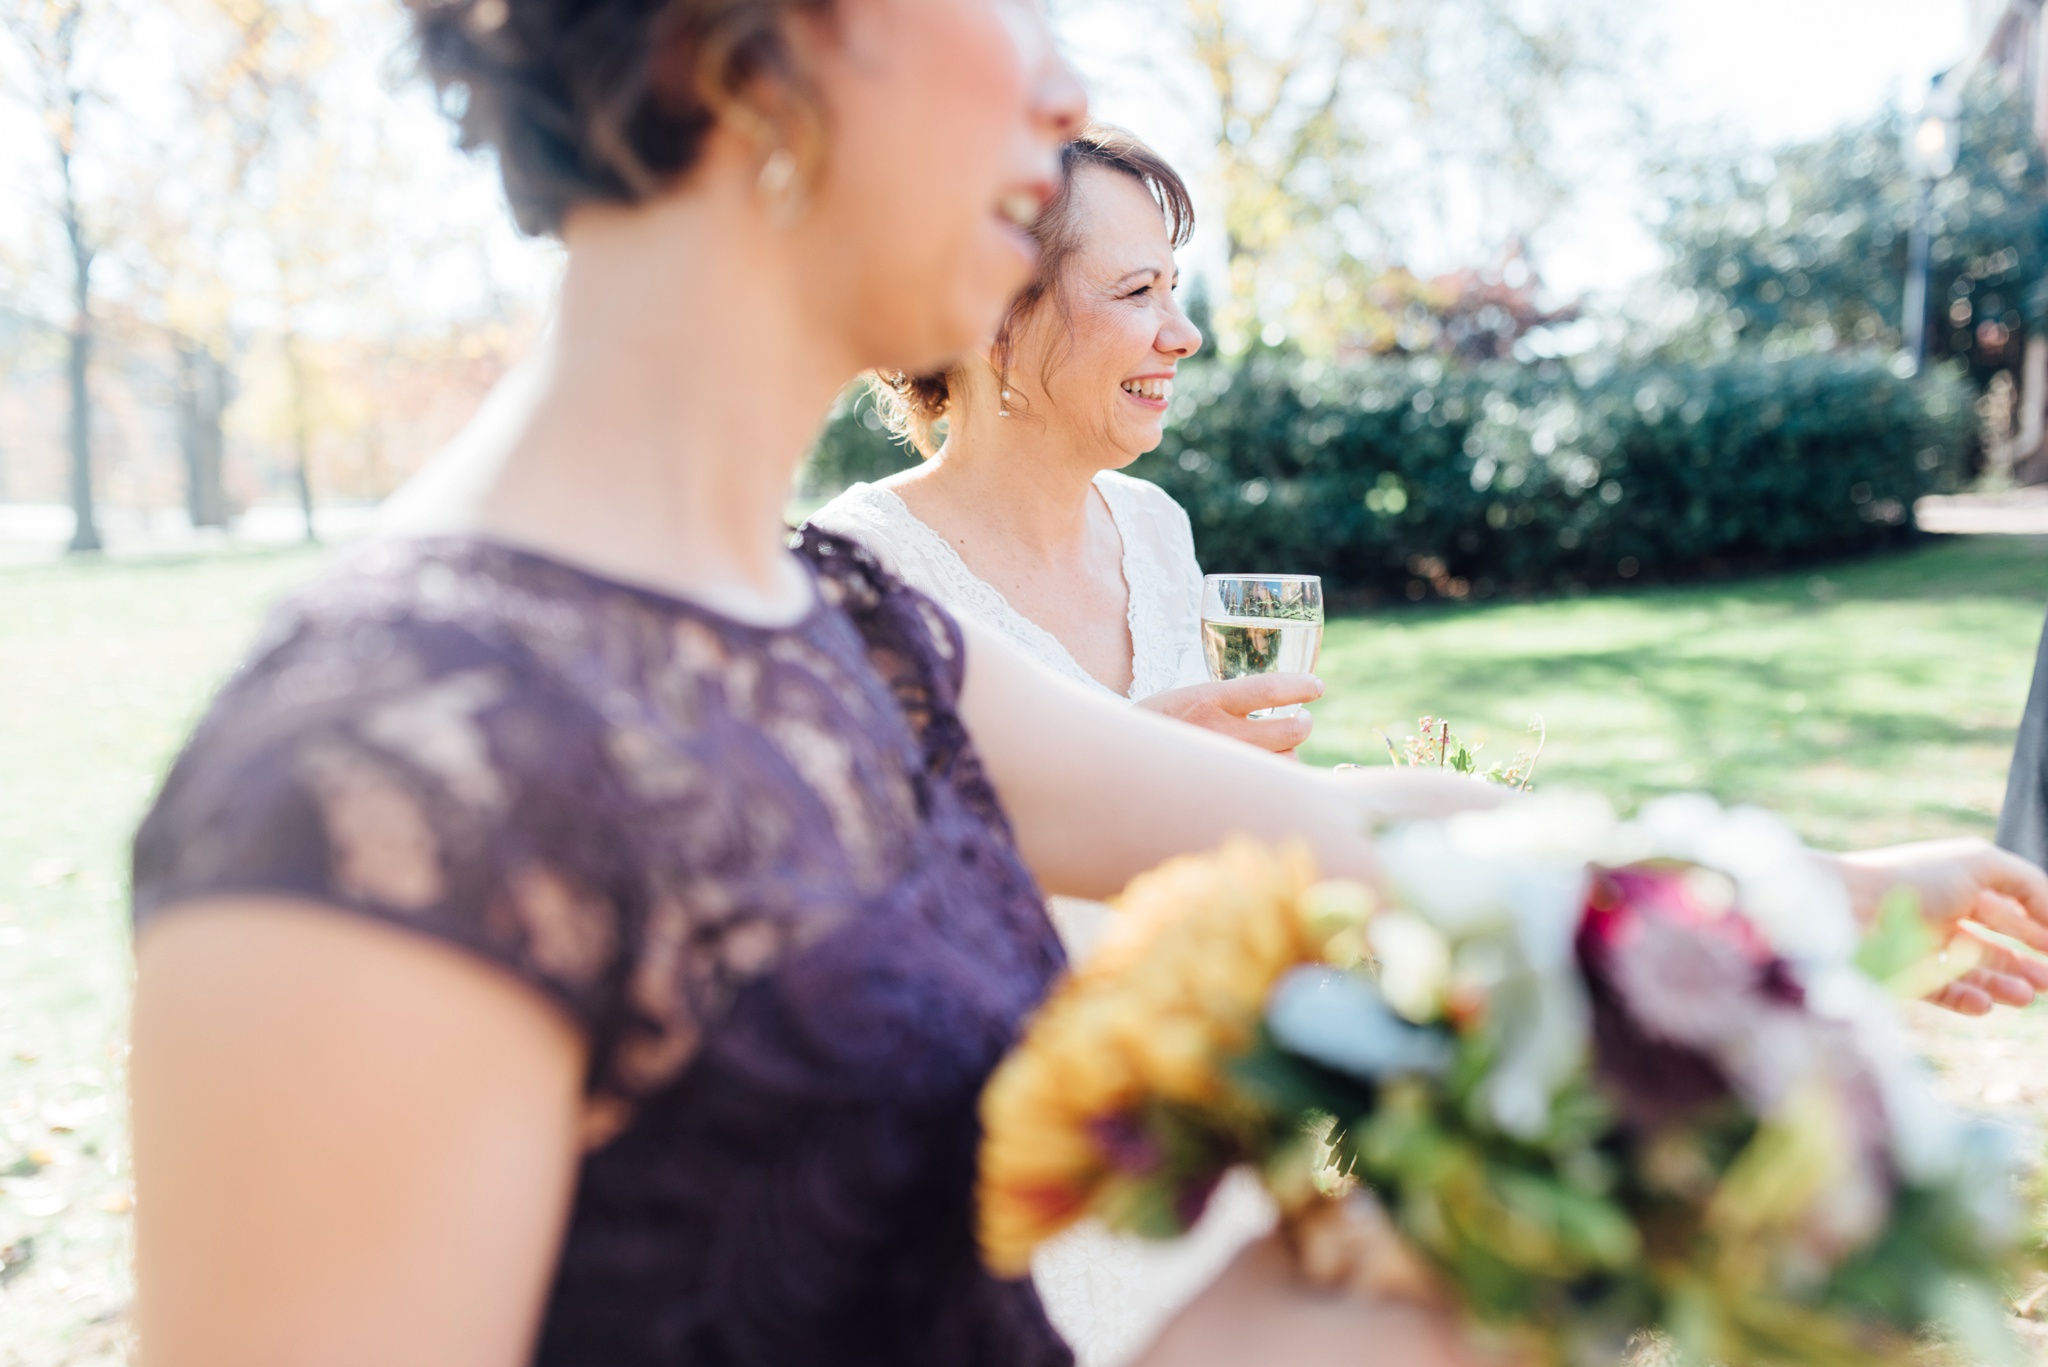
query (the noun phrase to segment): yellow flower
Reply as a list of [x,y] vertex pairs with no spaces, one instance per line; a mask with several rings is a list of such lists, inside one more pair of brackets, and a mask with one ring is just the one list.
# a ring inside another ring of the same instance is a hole
[[1130,1177],[1114,1171],[1097,1137],[1104,1127],[1153,1100],[1232,1110],[1222,1066],[1251,1043],[1273,983],[1290,967],[1317,958],[1333,933],[1355,927],[1372,909],[1371,893],[1356,883],[1316,883],[1313,860],[1299,843],[1277,849],[1239,838],[1212,854],[1174,859],[1133,881],[1118,900],[1121,912],[1097,954],[1056,988],[987,1086],[981,1108],[980,1236],[985,1259],[999,1275],[1022,1276],[1037,1245],[1103,1205]]
[[1859,1182],[1854,1137],[1840,1098],[1825,1082],[1811,1078],[1794,1089],[1762,1124],[1728,1169],[1705,1211],[1706,1227],[1724,1243],[1723,1263],[1742,1276],[1760,1276],[1764,1265],[1754,1250],[1780,1243],[1796,1233],[1804,1242],[1821,1244],[1830,1257],[1839,1257],[1875,1233],[1883,1218],[1882,1200],[1870,1182]]

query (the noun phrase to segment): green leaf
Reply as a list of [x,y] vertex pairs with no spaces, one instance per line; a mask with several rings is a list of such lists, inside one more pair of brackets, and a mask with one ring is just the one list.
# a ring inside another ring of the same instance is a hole
[[1856,966],[1872,978],[1882,982],[1896,976],[1936,951],[1940,944],[1921,914],[1918,894],[1912,889],[1901,886],[1893,889],[1881,903],[1871,929],[1866,935],[1855,957]]

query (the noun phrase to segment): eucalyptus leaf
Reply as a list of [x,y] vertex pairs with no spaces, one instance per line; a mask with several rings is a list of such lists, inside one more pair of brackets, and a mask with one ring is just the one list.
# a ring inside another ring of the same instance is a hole
[[1412,1025],[1396,1014],[1371,982],[1358,974],[1312,964],[1295,969],[1282,978],[1268,1000],[1266,1024],[1274,1040],[1286,1050],[1341,1073],[1373,1081],[1404,1075],[1440,1076],[1448,1070],[1454,1058],[1453,1042],[1444,1032]]
[[1992,1288],[1977,1280],[1956,1280],[1945,1287],[1939,1297],[1938,1319],[1953,1341],[1972,1361],[1985,1367],[2024,1367],[2030,1358],[2012,1331],[2003,1298]]
[[1936,951],[1939,942],[1921,914],[1918,896],[1911,888],[1901,886],[1893,889],[1882,901],[1872,928],[1864,938],[1855,956],[1855,965],[1871,978],[1883,982],[1905,971]]

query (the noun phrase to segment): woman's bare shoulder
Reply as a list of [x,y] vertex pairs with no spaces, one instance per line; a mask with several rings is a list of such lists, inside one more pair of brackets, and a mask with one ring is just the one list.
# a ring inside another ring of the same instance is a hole
[[846,487],[809,515],[806,521],[823,526],[827,520],[836,520],[851,516],[868,516],[893,504],[900,504],[902,500],[879,483],[858,482]]
[[858,542],[883,563],[893,574],[921,584],[916,568],[931,556],[930,542],[936,536],[896,493],[880,484],[856,483],[843,491],[807,517],[805,525]]

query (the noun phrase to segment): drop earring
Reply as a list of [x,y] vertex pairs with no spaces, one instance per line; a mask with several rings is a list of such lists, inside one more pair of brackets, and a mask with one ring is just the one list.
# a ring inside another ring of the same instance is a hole
[[1012,416],[1008,403],[1012,399],[1011,391],[1004,388],[1001,392],[1001,404],[998,411],[998,416],[1004,418]]
[[772,219],[780,226],[789,226],[800,215],[802,207],[800,196],[795,193],[798,165],[796,154],[787,147],[777,147],[765,159],[757,178],[756,191],[768,208]]

